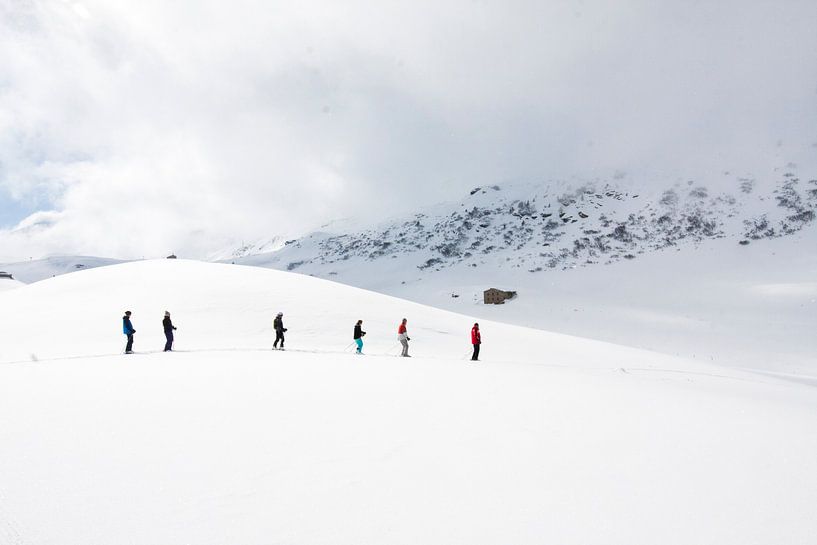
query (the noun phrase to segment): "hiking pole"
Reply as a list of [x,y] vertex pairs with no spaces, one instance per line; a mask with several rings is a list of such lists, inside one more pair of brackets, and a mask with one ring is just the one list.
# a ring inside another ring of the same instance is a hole
[[356,342],[352,342],[343,349],[344,352],[348,351],[355,343]]

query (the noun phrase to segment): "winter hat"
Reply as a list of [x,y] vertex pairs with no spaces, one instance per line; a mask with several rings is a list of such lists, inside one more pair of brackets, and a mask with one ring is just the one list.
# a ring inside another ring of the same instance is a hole
[[169,311],[165,311],[165,316],[169,317],[170,315]]
[[131,311],[125,311],[125,315],[129,316],[131,315]]
[[277,316],[283,316],[283,314],[284,313],[281,312],[277,313]]

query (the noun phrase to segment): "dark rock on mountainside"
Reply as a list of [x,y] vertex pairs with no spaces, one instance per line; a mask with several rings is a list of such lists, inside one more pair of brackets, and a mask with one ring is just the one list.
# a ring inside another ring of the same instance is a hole
[[372,229],[335,234],[317,233],[295,241],[288,241],[279,252],[279,261],[286,269],[326,276],[336,263],[369,263],[399,258],[416,270],[431,272],[459,265],[471,267],[492,263],[499,267],[519,268],[536,273],[552,269],[609,263],[665,248],[722,238],[731,238],[744,245],[750,241],[790,235],[813,223],[817,214],[817,178],[805,181],[788,171],[775,183],[765,183],[765,193],[754,179],[738,178],[733,182],[733,190],[716,192],[693,181],[678,183],[650,197],[642,192],[632,195],[609,184],[588,184],[551,195],[548,186],[534,186],[524,194],[495,186],[475,188],[464,201],[451,205],[446,212],[422,213]]

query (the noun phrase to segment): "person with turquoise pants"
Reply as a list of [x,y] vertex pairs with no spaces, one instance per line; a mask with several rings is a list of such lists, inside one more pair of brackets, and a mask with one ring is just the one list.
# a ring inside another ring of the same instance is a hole
[[365,336],[366,332],[362,330],[362,320],[358,320],[354,328],[354,332],[353,336],[355,344],[357,345],[356,354],[362,354],[363,344],[362,336]]

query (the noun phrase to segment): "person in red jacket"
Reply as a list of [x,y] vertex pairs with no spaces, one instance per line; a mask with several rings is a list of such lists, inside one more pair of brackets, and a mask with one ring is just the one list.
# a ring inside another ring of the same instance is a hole
[[402,350],[401,357],[410,357],[408,353],[409,349],[408,341],[411,339],[408,337],[407,328],[407,319],[403,318],[398,328],[398,339],[402,346]]
[[479,324],[475,323],[471,331],[471,342],[473,346],[473,354],[471,360],[474,361],[479,361],[478,358],[480,349],[481,341],[481,335],[479,329]]

